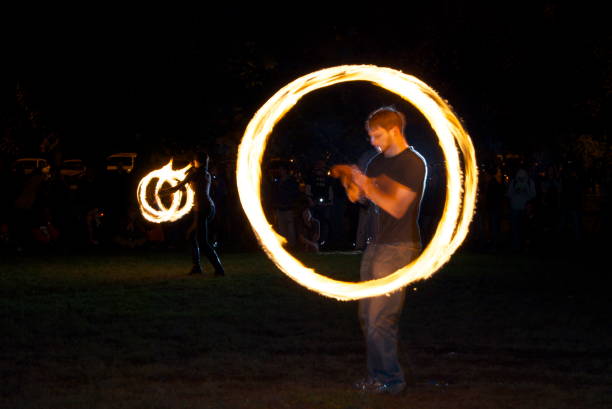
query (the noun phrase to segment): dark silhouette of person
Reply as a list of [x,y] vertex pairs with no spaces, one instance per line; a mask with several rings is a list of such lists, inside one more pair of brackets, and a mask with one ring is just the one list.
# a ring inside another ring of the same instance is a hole
[[561,176],[559,168],[556,164],[550,164],[544,171],[539,181],[538,207],[539,206],[538,212],[541,216],[542,220],[542,238],[547,242],[558,236],[557,227],[559,224],[561,200],[560,202],[561,186]]
[[300,195],[299,185],[296,179],[291,173],[287,163],[281,162],[277,165],[274,182],[271,187],[272,206],[275,217],[277,232],[287,240],[287,247],[292,249],[296,247],[297,240],[296,229],[296,212]]
[[446,189],[446,177],[443,163],[434,163],[428,169],[428,178],[426,182],[426,188],[423,194],[419,224],[421,228],[422,240],[422,244],[425,248],[433,237],[437,228],[440,219],[442,215],[445,201]]
[[147,233],[146,228],[141,221],[137,208],[134,206],[130,206],[128,210],[122,215],[117,234],[113,237],[113,241],[119,246],[123,248],[136,248],[144,246],[147,241]]
[[18,244],[18,248],[22,249],[34,244],[31,232],[34,225],[35,215],[40,203],[40,193],[45,182],[46,176],[40,168],[36,168],[30,175],[27,175],[19,187],[19,191],[15,198],[13,205],[13,214],[12,219],[14,224],[15,238]]
[[332,206],[334,202],[334,194],[332,186],[333,180],[328,174],[328,168],[324,159],[320,159],[314,162],[314,166],[307,176],[306,185],[306,194],[310,197],[313,202],[311,210],[313,217],[319,220],[321,225],[320,238],[321,244],[325,246],[332,234],[331,229]]
[[568,233],[569,236],[563,238],[566,244],[574,245],[580,243],[582,239],[582,208],[584,196],[584,190],[583,183],[581,179],[576,165],[569,165],[563,169],[561,177],[561,189],[560,193],[561,213],[559,229],[559,234]]
[[512,239],[512,246],[515,251],[522,250],[526,242],[527,216],[528,208],[527,204],[536,197],[536,193],[535,184],[524,168],[519,168],[515,176],[510,182],[506,194],[509,200],[510,208],[510,216]]
[[298,209],[299,213],[296,220],[297,240],[302,251],[319,253],[320,227],[320,221],[314,217],[311,212],[312,202],[311,198],[307,198],[302,200]]
[[205,255],[212,265],[215,271],[214,276],[225,276],[224,269],[214,248],[210,243],[208,239],[208,226],[215,214],[215,205],[210,195],[210,191],[212,179],[211,175],[208,170],[209,158],[205,152],[198,151],[194,155],[192,162],[192,166],[187,172],[185,179],[173,187],[164,189],[159,192],[162,196],[168,195],[182,188],[189,183],[195,195],[194,204],[194,211],[193,222],[188,231],[192,245],[192,259],[193,265],[189,274],[203,274],[201,263],[201,250],[203,250]]
[[506,200],[505,193],[507,189],[505,185],[502,171],[500,167],[496,167],[489,169],[490,174],[486,189],[485,208],[485,212],[487,220],[489,236],[488,237],[488,247],[489,251],[498,252],[501,239],[501,223],[505,208]]

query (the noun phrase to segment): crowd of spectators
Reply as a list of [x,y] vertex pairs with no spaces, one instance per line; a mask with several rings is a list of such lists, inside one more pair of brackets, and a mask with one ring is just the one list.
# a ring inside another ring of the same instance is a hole
[[478,202],[468,242],[473,249],[488,252],[507,251],[529,253],[546,253],[564,251],[578,251],[590,246],[600,246],[610,226],[609,210],[610,206],[610,176],[609,169],[595,176],[576,161],[568,160],[547,163],[531,162],[519,159],[508,165],[501,163],[482,167],[479,177]]
[[[595,177],[577,161],[567,160],[540,162],[516,155],[499,155],[497,159],[479,164],[479,182],[476,209],[465,246],[474,251],[495,253],[500,252],[530,253],[566,249],[577,250],[593,244],[600,244],[609,228],[609,194],[610,172],[600,173]],[[305,207],[319,225],[318,233],[320,250],[363,250],[372,232],[368,223],[369,215],[367,206],[350,203],[338,181],[328,175],[330,164],[319,158],[309,166],[300,167],[287,160],[280,160],[268,168],[268,172],[264,179],[264,203],[269,219],[279,233],[287,238],[289,247],[296,247],[297,231],[304,229],[302,215]],[[429,163],[426,189],[422,204],[419,223],[425,245],[433,236],[445,205],[445,168],[443,163]],[[365,152],[360,162],[367,162],[369,152]]]
[[[49,171],[37,169],[28,174],[12,169],[5,155],[0,164],[0,183],[3,192],[0,202],[0,252],[56,251],[105,247],[126,249],[160,247],[169,248],[186,245],[184,223],[190,223],[189,216],[175,223],[155,224],[143,219],[137,205],[136,187],[144,174],[165,164],[170,157],[158,154],[140,156],[132,172],[120,168],[111,172],[103,166],[88,166],[83,175],[67,176],[60,173],[55,159]],[[602,240],[609,227],[609,173],[591,179],[578,162],[539,163],[518,158],[507,162],[502,160],[480,164],[477,206],[465,246],[473,250],[493,253],[501,251],[532,252],[582,246]],[[269,221],[286,240],[288,249],[298,251],[363,250],[371,234],[368,224],[369,214],[366,206],[349,202],[339,181],[329,176],[330,163],[323,159],[318,159],[309,164],[298,164],[289,159],[276,158],[263,163],[262,204]],[[211,242],[222,251],[249,251],[257,248],[257,243],[240,204],[234,178],[235,160],[226,156],[212,156],[210,168],[213,178],[211,195],[216,204],[217,212],[210,229]],[[445,168],[443,163],[429,163],[427,185],[421,209],[420,224],[425,244],[432,238],[443,210],[445,197]],[[46,150],[36,155],[61,157],[60,152]],[[358,162],[362,168],[371,152],[365,152]]]

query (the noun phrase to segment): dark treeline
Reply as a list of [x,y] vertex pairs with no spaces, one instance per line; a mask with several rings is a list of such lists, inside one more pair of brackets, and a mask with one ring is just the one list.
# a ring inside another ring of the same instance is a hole
[[[129,35],[105,36],[79,26],[79,38],[52,30],[36,35],[45,26],[24,21],[13,42],[1,51],[6,65],[14,75],[5,77],[0,87],[0,171],[3,182],[2,209],[3,242],[17,248],[32,235],[30,231],[51,218],[62,240],[82,246],[92,241],[92,231],[104,230],[105,241],[118,245],[117,232],[140,217],[134,203],[136,183],[143,174],[194,149],[207,149],[217,169],[217,200],[227,204],[228,213],[216,218],[219,245],[253,248],[253,239],[238,202],[233,174],[236,149],[244,130],[255,111],[283,85],[314,70],[342,64],[373,64],[395,68],[423,79],[451,103],[475,142],[481,182],[477,211],[468,242],[474,248],[494,251],[500,248],[529,249],[552,238],[567,243],[602,234],[608,224],[604,209],[609,206],[611,89],[612,68],[606,14],[594,7],[548,2],[502,7],[444,1],[429,5],[412,5],[409,11],[370,10],[365,14],[343,12],[342,19],[326,14],[306,23],[279,19],[273,23],[237,16],[234,10],[218,12],[218,20],[233,19],[232,30],[222,30],[199,13],[165,16],[164,23],[136,30]],[[339,162],[356,163],[369,148],[362,127],[364,115],[381,105],[391,103],[412,109],[393,95],[358,83],[321,90],[303,99],[276,127],[266,153],[266,173],[274,161],[288,161],[302,196],[311,196],[313,214],[321,218],[321,234],[329,249],[357,247],[360,209],[346,201],[342,191],[331,181],[332,198],[323,210],[312,193],[312,170],[320,160],[324,169]],[[422,227],[429,238],[440,210],[443,162],[428,124],[418,121],[408,125],[408,140],[429,159],[431,185],[422,207]],[[105,159],[111,152],[137,152],[136,167],[128,175],[105,171]],[[50,173],[18,175],[11,170],[16,158],[40,157],[49,161]],[[68,181],[60,172],[64,159],[81,158],[88,168],[82,177]],[[524,192],[513,183],[521,167],[529,178]],[[164,240],[172,242],[174,227],[166,227]],[[160,241],[159,228],[154,235],[145,223],[145,233]],[[387,21],[383,30],[374,21]],[[232,239],[237,233],[245,242]]]

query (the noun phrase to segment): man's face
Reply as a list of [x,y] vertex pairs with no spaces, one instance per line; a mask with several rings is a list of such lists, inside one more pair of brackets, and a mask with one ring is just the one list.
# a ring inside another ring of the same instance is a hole
[[372,128],[368,131],[370,138],[370,142],[372,146],[376,148],[379,152],[383,153],[390,147],[392,142],[392,138],[390,133],[391,132],[379,126],[378,127]]

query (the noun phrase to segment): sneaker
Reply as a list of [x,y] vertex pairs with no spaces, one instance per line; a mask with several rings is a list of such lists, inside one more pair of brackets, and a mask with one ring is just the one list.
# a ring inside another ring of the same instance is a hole
[[355,389],[363,393],[380,394],[398,395],[404,391],[406,387],[406,383],[403,382],[399,383],[388,384],[382,383],[374,379],[368,377],[359,381],[358,381],[353,385]]
[[199,274],[203,274],[203,272],[201,266],[194,265],[188,274],[191,275]]
[[367,377],[356,381],[353,385],[354,389],[355,389],[361,392],[366,392],[371,390],[375,388],[377,384],[378,385],[382,385],[371,377]]
[[371,393],[378,394],[386,394],[395,396],[401,394],[406,388],[406,383],[402,382],[401,383],[385,384],[381,384],[374,389]]

